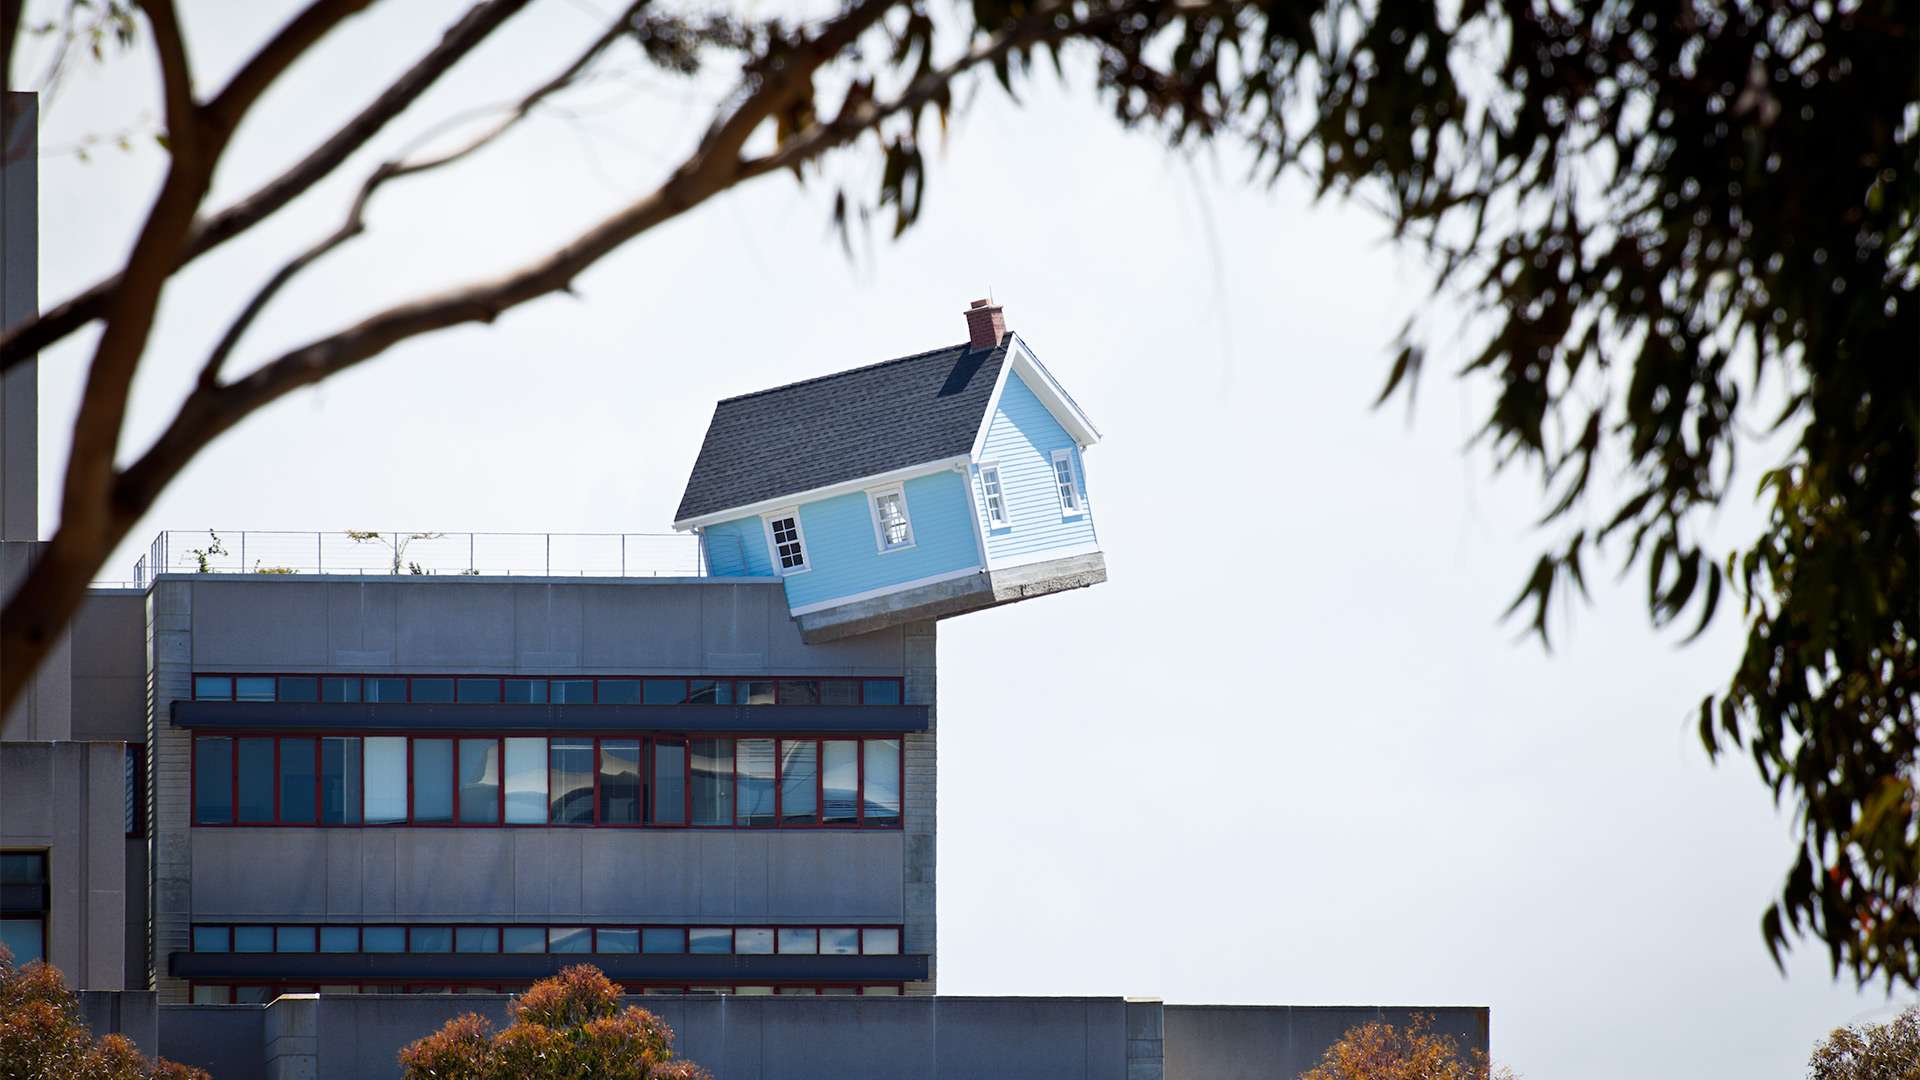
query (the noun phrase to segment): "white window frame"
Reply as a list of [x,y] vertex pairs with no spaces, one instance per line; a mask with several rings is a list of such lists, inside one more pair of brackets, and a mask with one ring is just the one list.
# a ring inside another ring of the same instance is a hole
[[[982,502],[987,514],[988,527],[992,529],[1011,528],[1010,509],[1008,505],[1004,477],[997,461],[983,461],[979,467]],[[987,485],[987,475],[990,471],[993,475],[995,484],[998,489],[997,499],[1000,505],[1000,513],[996,516],[994,512],[995,496],[989,492]]]
[[[911,549],[917,544],[911,519],[911,513],[905,493],[903,484],[893,484],[866,490],[867,503],[874,534],[877,552],[882,555]],[[902,542],[889,546],[886,541],[886,532],[878,511],[878,502],[881,496],[898,495],[901,512],[906,525],[906,537]]]
[[[761,516],[772,570],[776,576],[785,577],[807,572],[811,569],[811,554],[798,508],[789,507],[765,512]],[[801,564],[792,568],[784,568],[774,532],[773,520],[792,518],[796,538],[800,545]]]
[[[1078,471],[1077,462],[1071,449],[1059,449],[1052,452],[1050,460],[1051,480],[1061,503],[1061,517],[1066,518],[1081,517],[1085,511],[1085,501]],[[1063,459],[1067,464],[1068,485],[1073,499],[1071,505],[1067,502],[1061,486],[1059,464]]]

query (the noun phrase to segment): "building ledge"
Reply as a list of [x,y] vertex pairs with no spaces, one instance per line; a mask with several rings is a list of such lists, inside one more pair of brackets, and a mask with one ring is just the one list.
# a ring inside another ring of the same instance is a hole
[[804,643],[817,644],[868,633],[909,622],[947,618],[1026,599],[1098,584],[1108,579],[1103,552],[1093,552],[983,571],[795,615]]

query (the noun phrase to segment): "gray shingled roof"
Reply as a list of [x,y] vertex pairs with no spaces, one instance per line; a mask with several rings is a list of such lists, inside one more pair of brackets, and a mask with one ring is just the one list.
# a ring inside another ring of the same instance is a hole
[[719,401],[675,517],[677,521],[970,452],[1007,351],[1005,339],[997,348],[976,350],[961,344]]

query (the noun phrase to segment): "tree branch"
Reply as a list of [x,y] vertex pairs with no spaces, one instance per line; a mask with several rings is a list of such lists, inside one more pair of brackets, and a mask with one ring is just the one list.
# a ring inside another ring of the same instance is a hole
[[[504,22],[527,5],[530,0],[489,0],[477,5],[449,29],[440,42],[358,114],[295,165],[248,196],[195,225],[175,270],[264,220],[332,172]],[[121,275],[114,275],[0,334],[0,371],[4,371],[103,315],[113,293],[121,286]]]
[[315,0],[262,46],[207,105],[208,120],[229,136],[262,93],[324,36],[349,17],[365,9],[372,0]]

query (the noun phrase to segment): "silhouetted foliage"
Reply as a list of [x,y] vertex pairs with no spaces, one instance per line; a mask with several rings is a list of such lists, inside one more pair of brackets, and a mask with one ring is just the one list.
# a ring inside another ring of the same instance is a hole
[[80,1080],[211,1080],[204,1071],[161,1059],[149,1060],[123,1035],[109,1033],[96,1042],[79,1015],[77,996],[67,988],[59,970],[39,961],[16,967],[9,951],[0,944],[0,1080],[52,1080],[59,1077]]
[[1431,1032],[1432,1016],[1416,1013],[1411,1023],[1402,1029],[1378,1020],[1349,1029],[1339,1041],[1325,1051],[1319,1064],[1300,1075],[1299,1080],[1519,1080],[1509,1068],[1492,1066],[1486,1054],[1478,1050],[1463,1051],[1452,1037]]
[[1920,1005],[1909,1006],[1888,1023],[1837,1028],[1815,1048],[1809,1062],[1808,1080],[1920,1080]]
[[[1258,177],[1303,172],[1322,193],[1364,198],[1439,266],[1437,302],[1400,334],[1383,398],[1412,389],[1438,335],[1464,334],[1463,375],[1493,391],[1480,436],[1497,469],[1518,463],[1539,475],[1548,540],[1514,604],[1544,644],[1556,607],[1585,591],[1586,566],[1598,555],[1645,574],[1651,622],[1707,628],[1731,589],[1747,634],[1745,654],[1725,687],[1699,703],[1699,734],[1710,754],[1743,750],[1800,823],[1801,847],[1761,925],[1770,951],[1807,932],[1824,941],[1835,969],[1920,987],[1920,531],[1920,378],[1914,367],[1920,332],[1920,5],[1907,0],[1493,2],[1168,0],[974,0],[937,23],[931,0],[852,0],[824,19],[773,18],[750,6],[691,11],[635,0],[557,76],[533,86],[497,125],[450,153],[386,162],[368,173],[337,230],[289,256],[222,332],[173,420],[146,450],[118,464],[128,395],[164,284],[196,257],[248,231],[337,169],[527,0],[485,0],[358,114],[257,192],[210,216],[200,212],[231,134],[277,77],[366,0],[313,0],[211,97],[199,96],[171,2],[142,4],[164,82],[171,170],[120,272],[0,336],[0,365],[10,366],[91,322],[101,321],[64,486],[60,527],[0,617],[0,709],[14,702],[79,605],[90,575],[192,457],[251,412],[408,340],[563,291],[604,255],[739,184],[778,173],[825,179],[826,162],[851,158],[879,183],[861,192],[833,182],[832,215],[844,230],[888,213],[895,234],[914,224],[928,195],[923,145],[984,72],[1018,94],[1043,64],[1107,102],[1120,125],[1152,129],[1178,147],[1225,142],[1250,148]],[[686,155],[625,207],[508,274],[407,299],[229,377],[227,361],[255,319],[303,269],[368,231],[363,209],[384,185],[465,160],[619,47],[677,76],[720,65],[739,75]],[[1702,524],[1730,495],[1738,451],[1766,427],[1790,432],[1794,446],[1763,472],[1764,527],[1750,542],[1710,549]],[[1603,503],[1589,489],[1596,472],[1623,485]]]
[[672,1058],[673,1033],[668,1026],[646,1010],[620,1004],[621,988],[593,966],[578,964],[536,984],[510,1004],[511,1025],[497,1033],[486,1019],[471,1013],[450,1020],[440,1030],[405,1047],[399,1055],[404,1080],[709,1080],[709,1074],[687,1061]]

